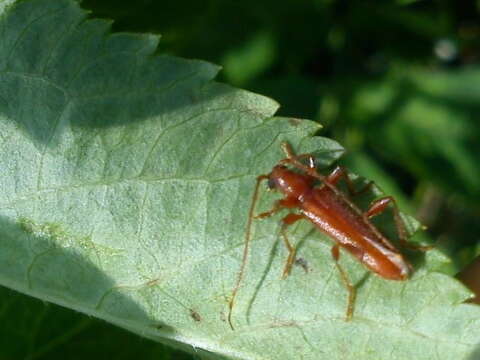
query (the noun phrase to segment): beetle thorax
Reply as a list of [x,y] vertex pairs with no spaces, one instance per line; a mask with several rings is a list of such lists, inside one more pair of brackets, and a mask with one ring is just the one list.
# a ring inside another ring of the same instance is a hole
[[291,170],[284,166],[275,166],[270,174],[269,179],[269,185],[270,187],[278,190],[288,197],[297,199],[298,201],[302,202],[305,194],[311,190],[311,179],[304,175],[295,172]]

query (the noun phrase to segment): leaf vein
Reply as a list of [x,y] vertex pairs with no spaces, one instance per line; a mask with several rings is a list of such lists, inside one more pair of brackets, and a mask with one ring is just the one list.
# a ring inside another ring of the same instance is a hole
[[44,18],[55,15],[55,14],[64,10],[68,8],[68,6],[65,6],[60,8],[53,11],[48,11],[33,19],[28,23],[25,25],[23,29],[18,36],[8,54],[5,61],[5,64],[8,64],[13,53],[15,51],[21,40],[24,37],[31,26],[38,21],[39,21]]

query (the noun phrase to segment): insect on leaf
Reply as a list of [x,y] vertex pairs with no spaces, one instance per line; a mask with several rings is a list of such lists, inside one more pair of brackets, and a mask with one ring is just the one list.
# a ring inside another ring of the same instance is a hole
[[[279,279],[287,253],[278,239],[279,217],[254,222],[251,252],[234,311],[235,331],[231,331],[225,319],[230,295],[240,266],[245,228],[255,176],[268,172],[282,157],[280,142],[287,141],[299,152],[313,152],[323,167],[341,156],[342,148],[332,140],[314,136],[320,126],[312,121],[273,117],[278,105],[270,99],[212,81],[219,68],[208,63],[154,54],[159,38],[153,35],[112,34],[107,21],[92,19],[72,0],[0,1],[0,285],[97,317],[143,336],[208,358],[269,359],[470,359],[479,340],[480,314],[479,308],[461,303],[471,295],[458,282],[421,264],[410,282],[390,282],[372,275],[345,253],[340,260],[359,288],[354,318],[349,324],[344,321],[346,293],[330,255],[331,241],[305,222],[289,230],[292,241],[298,245],[298,262],[288,280]],[[270,206],[276,195],[262,191],[258,211]],[[440,256],[434,251],[423,259],[426,266]]]

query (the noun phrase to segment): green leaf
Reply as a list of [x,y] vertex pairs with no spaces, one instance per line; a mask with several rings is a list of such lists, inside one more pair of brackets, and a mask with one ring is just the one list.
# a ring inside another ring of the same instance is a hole
[[[289,141],[298,152],[314,152],[323,167],[341,156],[342,148],[332,140],[312,136],[320,127],[311,121],[273,117],[278,105],[272,100],[211,81],[219,69],[208,63],[154,55],[158,40],[154,35],[110,34],[108,22],[86,18],[86,13],[71,0],[27,0],[0,4],[0,285],[100,318],[153,340],[184,349],[204,358],[283,359],[425,359],[440,358],[468,359],[478,342],[480,313],[476,306],[460,304],[471,295],[464,287],[447,276],[427,270],[439,255],[434,250],[419,262],[418,270],[410,281],[400,283],[383,280],[371,274],[347,255],[340,260],[359,289],[353,322],[344,321],[347,294],[329,254],[331,242],[305,222],[288,231],[298,248],[299,264],[287,280],[279,280],[287,252],[278,240],[278,218],[254,222],[254,234],[246,273],[234,311],[235,332],[225,322],[229,299],[240,265],[246,221],[255,177],[270,170],[282,157],[280,142]],[[262,191],[257,210],[268,209],[276,196]]]

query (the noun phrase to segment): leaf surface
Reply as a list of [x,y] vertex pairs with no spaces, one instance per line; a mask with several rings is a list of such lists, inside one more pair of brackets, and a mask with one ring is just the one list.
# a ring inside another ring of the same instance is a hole
[[[205,358],[280,359],[468,359],[478,343],[480,311],[474,306],[460,304],[471,295],[457,281],[431,270],[444,260],[435,250],[420,260],[412,280],[396,284],[373,276],[347,255],[340,260],[359,288],[354,321],[345,323],[346,292],[330,256],[331,242],[305,222],[288,230],[291,238],[298,246],[299,262],[287,280],[279,280],[287,252],[278,240],[278,217],[254,222],[252,244],[246,273],[234,311],[235,331],[231,331],[225,320],[230,296],[240,265],[246,221],[255,177],[270,170],[282,157],[280,142],[289,141],[298,152],[314,152],[322,166],[328,165],[342,154],[342,148],[332,140],[313,136],[320,127],[312,121],[273,117],[278,105],[270,99],[213,82],[218,68],[208,63],[153,54],[159,38],[152,35],[110,34],[108,22],[88,18],[75,2],[68,0],[30,0],[0,3],[0,285],[106,320],[145,337],[191,351]],[[276,195],[262,191],[258,211],[269,208]]]

